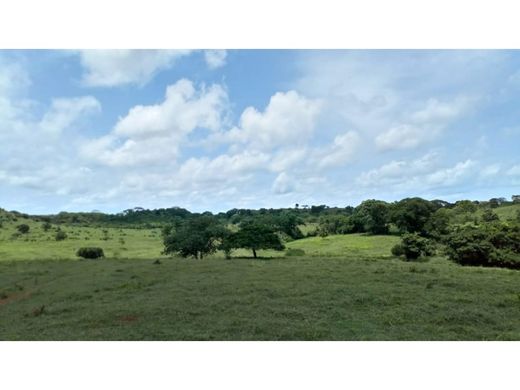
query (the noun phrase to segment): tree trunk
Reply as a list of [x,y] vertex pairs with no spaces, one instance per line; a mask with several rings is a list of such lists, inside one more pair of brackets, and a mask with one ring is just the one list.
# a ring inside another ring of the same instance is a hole
[[255,249],[253,247],[252,252],[253,250],[253,255],[255,259],[257,258],[257,254]]

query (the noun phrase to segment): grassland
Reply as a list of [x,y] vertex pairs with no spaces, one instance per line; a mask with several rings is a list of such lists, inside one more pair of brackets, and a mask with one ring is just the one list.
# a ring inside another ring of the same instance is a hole
[[407,263],[396,259],[303,257],[270,260],[222,259],[189,260],[167,259],[156,265],[152,260],[48,261],[16,261],[0,263],[0,287],[3,298],[0,308],[0,339],[5,340],[520,340],[520,275],[518,271],[461,267],[439,258],[423,263]]
[[[410,263],[391,257],[390,248],[399,239],[394,236],[346,235],[308,238],[287,243],[288,248],[305,250],[305,256],[284,256],[284,252],[260,251],[261,259],[252,260],[248,251],[235,251],[233,259],[227,260],[219,253],[202,261],[163,257],[160,233],[157,229],[126,229],[62,226],[69,236],[65,241],[55,241],[56,227],[45,233],[41,223],[20,218],[5,223],[0,232],[0,340],[520,340],[520,271],[459,266],[440,256],[427,261]],[[79,246],[103,246],[108,257],[101,260],[79,260],[73,255]],[[30,224],[29,234],[13,237],[20,222]]]

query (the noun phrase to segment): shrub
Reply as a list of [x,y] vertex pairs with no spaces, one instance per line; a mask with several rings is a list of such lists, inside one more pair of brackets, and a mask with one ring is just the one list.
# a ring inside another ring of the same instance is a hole
[[60,241],[64,240],[68,237],[66,233],[64,231],[60,230],[56,232],[55,239],[56,241]]
[[30,228],[27,224],[21,224],[17,226],[17,229],[20,233],[25,234],[29,232]]
[[305,251],[302,249],[292,248],[290,248],[286,250],[285,255],[288,256],[303,256],[305,255]]
[[396,245],[392,247],[391,252],[393,256],[399,257],[404,255],[404,249],[402,244],[396,244]]
[[422,256],[430,256],[434,254],[435,250],[434,246],[430,240],[422,237],[416,233],[411,233],[407,234],[404,234],[401,239],[401,244],[403,253],[407,260],[413,260],[417,259]]
[[451,260],[462,265],[503,267],[520,269],[520,229],[517,227],[512,227],[505,225],[497,226],[486,226],[482,228],[477,228],[468,226],[454,230],[445,240],[448,255]]
[[102,248],[96,247],[82,247],[77,250],[77,256],[80,257],[87,259],[95,259],[99,258],[104,257],[104,253]]
[[42,229],[47,232],[47,231],[51,229],[52,225],[48,222],[44,222],[42,225]]
[[498,221],[499,219],[498,215],[495,213],[490,209],[485,209],[482,216],[482,221],[487,222],[489,222]]

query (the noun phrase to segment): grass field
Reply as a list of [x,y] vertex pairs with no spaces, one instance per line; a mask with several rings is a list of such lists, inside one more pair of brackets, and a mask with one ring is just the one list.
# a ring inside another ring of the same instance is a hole
[[438,257],[426,263],[408,263],[395,259],[367,258],[352,259],[303,257],[271,260],[219,259],[192,260],[166,259],[155,265],[152,260],[46,261],[17,261],[0,263],[0,339],[5,340],[520,340],[520,272],[507,270],[460,267]]
[[[390,249],[399,239],[395,236],[346,235],[308,238],[287,243],[287,248],[305,250],[305,256],[284,256],[285,252],[259,251],[260,260],[252,260],[250,251],[234,251],[232,260],[225,260],[220,252],[202,261],[163,257],[159,230],[107,229],[63,226],[69,237],[63,241],[55,241],[55,228],[44,232],[41,223],[20,219],[5,223],[0,232],[0,340],[520,340],[520,271],[457,266],[441,256],[422,262],[405,262],[390,255]],[[74,251],[81,246],[101,246],[108,257],[100,260],[78,260]],[[30,224],[30,233],[13,238],[18,223]]]

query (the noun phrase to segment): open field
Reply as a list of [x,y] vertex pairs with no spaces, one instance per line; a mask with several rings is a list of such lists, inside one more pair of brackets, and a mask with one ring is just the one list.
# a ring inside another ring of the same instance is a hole
[[[42,223],[20,217],[15,220],[4,221],[0,233],[0,340],[520,340],[520,272],[513,270],[459,266],[442,257],[434,257],[427,261],[407,262],[393,257],[389,250],[400,238],[392,235],[380,236],[357,234],[311,237],[286,243],[286,249],[304,249],[305,256],[286,256],[284,251],[258,250],[259,259],[251,260],[251,252],[244,249],[234,250],[232,260],[226,260],[221,252],[197,261],[160,255],[163,248],[160,229],[99,228],[61,225],[68,236],[64,241],[55,241],[57,225],[45,232]],[[107,257],[100,260],[78,260],[74,253],[80,246],[101,246]],[[496,210],[502,219],[514,215],[518,206]],[[16,226],[26,222],[31,228],[27,234],[16,235]]]
[[[134,259],[11,261],[0,261],[0,339],[5,340],[516,340],[520,339],[520,271],[457,266],[440,257],[424,262],[408,263],[388,256],[386,248],[395,237],[336,236],[306,239],[289,243],[312,252],[310,256],[252,260],[240,258],[227,260],[217,257],[200,260],[161,258],[161,264],[154,264],[153,259]],[[345,250],[349,245],[358,249],[340,256],[320,256],[323,247]]]

